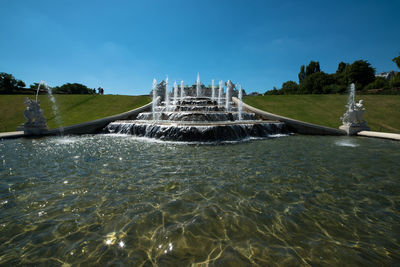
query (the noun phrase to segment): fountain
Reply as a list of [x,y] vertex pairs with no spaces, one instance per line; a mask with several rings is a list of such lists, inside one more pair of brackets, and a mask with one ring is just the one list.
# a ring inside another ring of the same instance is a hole
[[[23,130],[25,135],[40,135],[46,133],[48,129],[47,126],[46,119],[44,118],[42,109],[40,109],[40,101],[38,100],[35,101],[26,97],[25,100],[25,104],[27,107],[25,111],[24,112],[24,116],[26,120],[26,122],[22,125],[18,127],[19,130]],[[39,92],[40,85],[38,86],[38,90]]]
[[[168,90],[165,90],[166,94],[165,99],[159,106],[153,106],[153,111],[140,113],[135,120],[124,120],[112,122],[103,130],[108,133],[130,134],[135,136],[151,138],[167,141],[198,142],[213,142],[236,141],[252,138],[262,138],[275,136],[289,133],[285,123],[276,121],[269,121],[259,120],[254,113],[243,112],[241,106],[239,109],[235,107],[231,106],[231,93],[233,86],[232,82],[228,80],[227,85],[226,105],[221,105],[221,94],[222,82],[220,82],[220,88],[218,102],[209,97],[197,97],[198,91],[196,91],[196,96],[187,96],[179,98],[174,98],[173,106],[169,104],[168,97]],[[241,103],[242,93],[240,88],[239,93]],[[197,84],[198,88],[200,84],[198,75]],[[153,80],[153,88],[157,87]]]
[[238,99],[239,97],[238,108],[239,120],[242,120],[242,113],[243,105],[242,100],[243,96],[242,89],[241,85],[239,85],[239,92]]
[[233,85],[231,81],[229,80],[228,79],[226,93],[225,108],[228,112],[229,110],[231,98],[231,93]]
[[166,77],[165,86],[165,104],[166,110],[169,110],[170,108],[169,94],[168,85],[168,76]]
[[181,85],[180,98],[183,99],[185,95],[184,90],[184,84],[182,79],[181,81]]
[[41,87],[43,86],[47,91],[49,95],[50,100],[52,103],[52,110],[56,121],[59,126],[60,135],[63,135],[63,127],[61,127],[62,123],[58,115],[58,110],[55,98],[52,93],[52,89],[47,84],[45,81],[40,81],[37,89],[35,101],[25,97],[25,104],[27,107],[24,112],[24,116],[26,120],[24,124],[18,127],[19,130],[23,130],[25,135],[40,135],[45,134],[48,130],[46,120],[43,115],[43,111],[40,108],[40,102],[38,99],[38,95]]
[[196,89],[196,96],[199,97],[201,92],[200,91],[200,85],[201,87],[200,82],[200,80],[199,73],[197,74]]
[[59,127],[58,127],[60,135],[63,136],[64,130],[63,124],[59,116],[59,114],[57,105],[54,95],[53,97],[52,88],[49,86],[48,86],[46,82],[42,81],[40,82],[43,83],[45,88],[47,89],[50,99],[52,103],[52,108],[53,114],[55,118],[56,122]]
[[214,80],[212,80],[212,93],[211,100],[214,101],[215,99],[215,93]]
[[157,102],[157,82],[155,78],[153,79],[152,90],[152,97],[153,95],[152,104],[152,111],[153,117],[152,115],[153,120],[156,120],[156,115],[155,117],[156,112]]
[[174,96],[173,103],[175,104],[177,103],[178,95],[178,87],[176,81],[174,83]]
[[347,132],[348,135],[354,135],[361,131],[368,131],[371,129],[367,125],[365,119],[364,121],[362,117],[365,111],[365,108],[363,108],[363,100],[360,100],[357,104],[355,101],[355,86],[353,82],[350,86],[349,94],[346,107],[347,107],[347,110],[341,119],[343,124],[339,128]]
[[218,99],[218,105],[221,105],[222,104],[222,100],[221,100],[223,92],[223,83],[222,79],[219,83]]

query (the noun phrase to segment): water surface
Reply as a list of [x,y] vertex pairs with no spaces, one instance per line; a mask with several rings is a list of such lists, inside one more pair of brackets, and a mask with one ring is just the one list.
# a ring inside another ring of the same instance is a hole
[[243,266],[344,265],[373,266],[377,264],[394,265],[400,263],[400,142],[364,138],[291,136],[242,143],[213,146],[150,142],[130,136],[106,135],[7,140],[0,142],[0,265],[71,266],[85,265],[182,266],[206,264],[221,266]]

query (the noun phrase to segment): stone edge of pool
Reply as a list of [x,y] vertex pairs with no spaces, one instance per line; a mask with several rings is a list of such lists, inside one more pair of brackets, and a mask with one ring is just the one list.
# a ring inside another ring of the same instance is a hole
[[[279,120],[277,121],[285,122],[291,131],[295,133],[307,135],[348,135],[345,131],[338,129],[323,126],[305,122],[289,118],[275,114],[271,113],[258,109],[243,102],[243,109],[254,113],[259,116],[263,119],[268,120]],[[237,106],[240,100],[235,97],[231,98]]]

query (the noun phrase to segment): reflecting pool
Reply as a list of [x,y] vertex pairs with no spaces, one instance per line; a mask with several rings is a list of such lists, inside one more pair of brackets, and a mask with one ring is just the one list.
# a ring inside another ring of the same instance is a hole
[[0,265],[71,266],[87,265],[180,266],[197,265],[238,266],[348,265],[371,266],[378,264],[393,265],[400,262],[400,142],[365,138],[290,136],[234,144],[216,145],[187,145],[149,141],[121,135],[93,135],[89,136],[6,140],[0,142]]

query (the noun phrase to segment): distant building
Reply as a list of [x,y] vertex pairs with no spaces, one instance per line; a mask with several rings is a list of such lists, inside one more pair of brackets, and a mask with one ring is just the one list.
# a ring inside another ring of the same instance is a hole
[[394,77],[395,72],[394,71],[390,71],[388,72],[382,72],[375,75],[375,77],[382,77],[388,80],[392,79],[393,75]]

